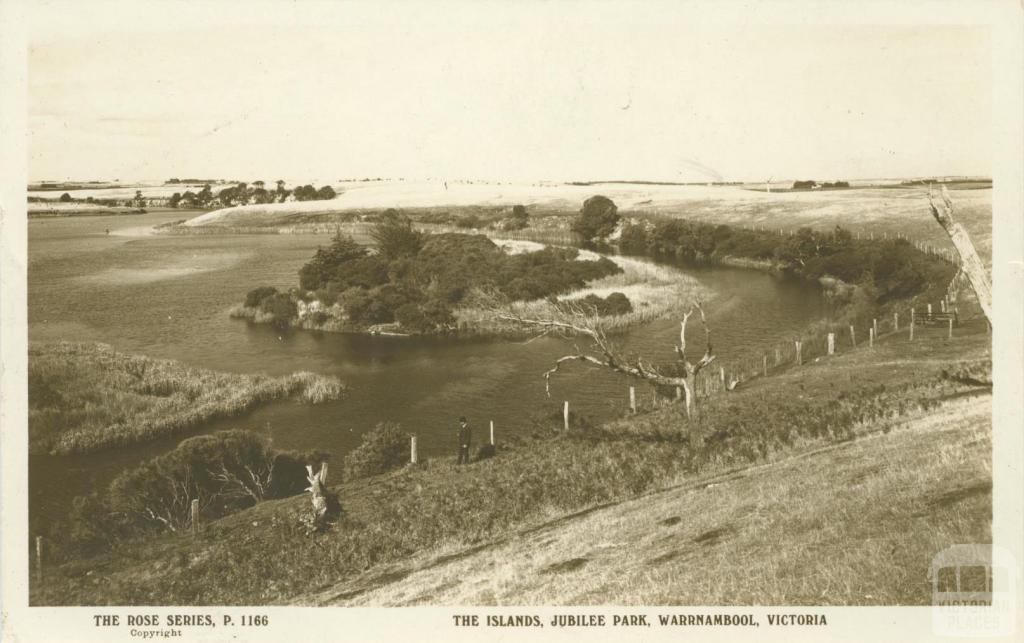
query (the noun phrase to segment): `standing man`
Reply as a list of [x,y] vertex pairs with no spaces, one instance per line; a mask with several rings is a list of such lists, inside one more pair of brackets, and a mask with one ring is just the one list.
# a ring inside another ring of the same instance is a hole
[[460,426],[458,434],[459,444],[459,451],[457,464],[461,465],[469,463],[469,459],[471,436],[471,431],[466,419],[463,415],[459,420]]

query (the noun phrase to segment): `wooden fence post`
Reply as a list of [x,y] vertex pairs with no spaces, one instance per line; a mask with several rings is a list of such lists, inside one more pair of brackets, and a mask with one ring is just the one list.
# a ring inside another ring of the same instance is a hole
[[775,360],[775,366],[779,366],[781,362],[781,354],[780,350],[777,346],[774,350]]
[[951,316],[948,320],[948,339],[952,341],[953,335],[953,320]]
[[796,361],[797,365],[802,365],[802,357],[801,353],[802,343],[800,340],[796,340],[795,343],[796,357]]
[[725,374],[724,367],[720,365],[720,381],[723,385],[725,382]]
[[849,327],[851,339],[851,345],[856,348],[856,344],[855,329],[853,325],[850,325]]
[[192,499],[191,504],[191,524],[193,536],[194,535],[198,534],[199,528],[199,499]]
[[418,462],[417,443],[417,439],[415,435],[410,437],[410,463],[415,466]]
[[635,391],[635,387],[630,385],[629,390],[629,404],[630,412],[634,414],[637,412]]
[[874,341],[875,335],[874,328],[869,328],[869,348],[873,348]]
[[763,355],[762,365],[763,375],[766,376],[768,375],[768,361],[767,354]]
[[827,334],[827,355],[833,355],[835,351],[835,334],[831,332]]
[[912,308],[911,310],[910,319],[911,326],[913,326],[915,322],[916,316],[916,308]]
[[36,577],[37,583],[41,583],[43,575],[42,554],[43,544],[43,540],[42,536],[36,536],[35,540],[36,560]]
[[928,320],[931,320],[932,316],[932,304],[928,302],[927,307],[927,316]]
[[899,329],[899,317],[898,312],[894,312],[894,331],[898,331]]
[[564,405],[563,413],[564,421],[564,430],[567,431],[569,430],[569,402],[565,400]]
[[877,317],[873,319],[872,327],[874,335],[877,336],[878,334],[878,322]]
[[491,446],[495,446],[495,439],[494,422],[492,419],[490,422],[490,444]]
[[914,331],[915,323],[913,319],[912,319],[910,324],[909,327],[909,341],[913,341],[914,337]]

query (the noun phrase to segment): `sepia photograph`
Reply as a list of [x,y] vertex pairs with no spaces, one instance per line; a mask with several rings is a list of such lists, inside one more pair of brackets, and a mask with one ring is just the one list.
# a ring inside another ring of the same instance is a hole
[[[1021,154],[1019,78],[1020,33],[1020,3],[907,3],[817,9],[811,4],[672,3],[58,2],[5,2],[5,31],[20,21],[22,69],[6,58],[5,85],[23,92],[4,104],[5,133],[23,137],[4,175],[4,318],[4,574],[38,627],[52,613],[65,637],[233,639],[288,638],[291,624],[359,621],[353,608],[374,608],[375,619],[418,618],[425,639],[548,635],[679,639],[701,635],[856,638],[857,612],[832,609],[919,607],[904,636],[981,635],[1020,640],[1020,230]],[[13,641],[45,639],[11,620],[3,628]],[[376,639],[384,630],[326,634],[316,640]]]

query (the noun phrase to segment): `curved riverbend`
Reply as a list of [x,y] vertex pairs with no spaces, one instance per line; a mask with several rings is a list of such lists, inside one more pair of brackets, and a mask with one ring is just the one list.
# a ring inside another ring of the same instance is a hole
[[[380,420],[396,421],[419,436],[419,450],[428,456],[452,452],[454,419],[466,414],[482,441],[489,420],[495,420],[498,437],[531,433],[536,416],[557,412],[563,400],[570,400],[573,410],[599,421],[625,412],[628,383],[622,377],[576,364],[561,370],[551,383],[551,398],[546,398],[542,374],[571,344],[549,336],[529,342],[455,340],[436,337],[381,337],[301,331],[287,333],[229,318],[226,312],[255,283],[287,288],[295,283],[297,270],[329,235],[107,236],[104,230],[151,225],[180,218],[180,213],[141,215],[128,221],[109,216],[30,221],[29,307],[31,341],[103,341],[123,350],[223,371],[280,375],[302,370],[338,376],[352,388],[348,399],[315,407],[288,402],[273,403],[245,415],[209,424],[203,432],[239,426],[269,434],[279,448],[323,448],[339,458],[356,445],[362,432]],[[718,356],[725,361],[792,337],[825,311],[818,287],[752,270],[715,267],[685,269],[715,296],[706,306]],[[79,456],[35,456],[30,463],[30,486],[37,525],[50,512],[66,511],[72,496],[92,491],[125,468],[174,447],[183,435],[151,443]],[[671,359],[679,320],[667,319],[629,330],[623,337],[626,347],[652,362]],[[641,405],[650,405],[651,389],[637,386]]]

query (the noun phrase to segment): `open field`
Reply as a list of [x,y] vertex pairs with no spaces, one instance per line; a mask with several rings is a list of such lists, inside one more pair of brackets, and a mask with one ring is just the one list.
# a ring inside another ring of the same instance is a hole
[[[927,187],[877,187],[769,193],[739,186],[694,186],[615,183],[582,185],[544,184],[525,185],[445,184],[438,182],[383,182],[350,185],[334,200],[235,207],[206,213],[188,221],[185,226],[199,228],[293,228],[307,224],[329,224],[331,216],[395,208],[405,209],[415,217],[417,208],[456,212],[525,204],[532,214],[573,216],[586,198],[599,193],[611,198],[626,217],[660,216],[686,218],[720,224],[788,231],[803,226],[829,230],[837,225],[865,234],[901,234],[940,248],[950,247],[944,233],[931,217],[927,204]],[[991,258],[991,189],[952,189],[951,194],[958,219],[966,226],[984,258]]]
[[123,206],[106,206],[101,204],[78,202],[28,202],[27,207],[27,214],[31,217],[56,216],[98,216],[139,213],[139,208]]
[[[97,199],[131,199],[135,197],[137,191],[141,191],[143,196],[147,198],[168,198],[176,192],[183,193],[188,190],[195,192],[201,190],[204,184],[161,184],[113,185],[98,187],[89,187],[77,186],[70,189],[50,188],[43,190],[30,188],[27,193],[27,197],[33,197],[56,200],[65,192],[75,200],[84,200],[90,197]],[[211,182],[211,189],[225,186],[225,183]]]
[[339,380],[310,373],[295,373],[286,377],[228,374],[186,367],[176,362],[122,353],[104,344],[59,343],[29,346],[29,432],[30,452],[61,454],[85,452],[150,440],[197,426],[213,418],[232,416],[267,401],[293,396],[310,403],[338,399],[345,389]]
[[[923,604],[923,567],[936,548],[958,542],[987,542],[991,517],[989,461],[989,387],[949,376],[985,366],[991,337],[976,323],[948,341],[943,330],[921,327],[913,344],[900,335],[748,382],[734,392],[702,402],[698,414],[703,446],[693,447],[684,435],[688,426],[678,405],[671,404],[598,427],[558,431],[559,419],[537,425],[534,439],[498,446],[498,456],[459,469],[447,458],[436,458],[380,476],[351,480],[334,486],[344,508],[340,521],[323,534],[307,538],[299,520],[309,510],[307,497],[269,501],[209,524],[197,539],[170,535],[122,543],[109,553],[54,566],[32,593],[32,604],[339,604],[543,602],[553,604],[634,602],[747,604],[769,600],[788,603]],[[810,563],[798,554],[809,547],[827,552]],[[459,580],[461,561],[483,564]],[[717,572],[726,559],[733,560],[730,575]]]

